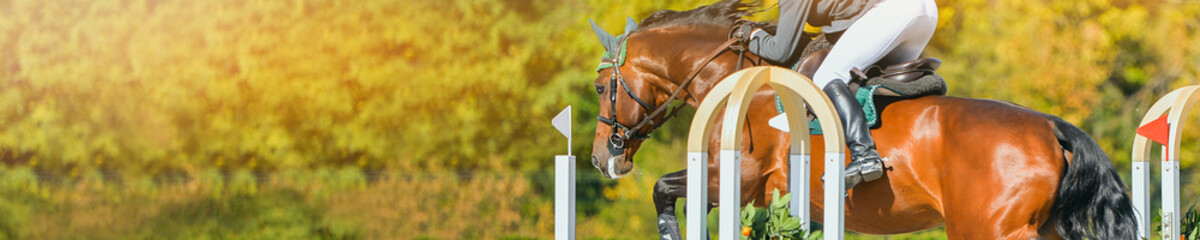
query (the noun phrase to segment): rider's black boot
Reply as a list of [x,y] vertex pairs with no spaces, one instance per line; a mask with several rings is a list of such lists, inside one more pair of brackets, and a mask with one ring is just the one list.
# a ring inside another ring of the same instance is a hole
[[876,180],[882,177],[884,169],[882,161],[869,130],[866,118],[861,106],[850,91],[845,82],[836,79],[824,87],[824,91],[831,99],[842,121],[846,137],[846,142],[851,155],[851,161],[845,171],[845,187],[847,191],[859,183]]

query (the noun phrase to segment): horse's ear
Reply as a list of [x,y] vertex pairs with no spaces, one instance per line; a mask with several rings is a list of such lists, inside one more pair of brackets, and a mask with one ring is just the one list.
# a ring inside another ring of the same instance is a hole
[[613,46],[617,41],[616,37],[608,33],[597,25],[593,20],[589,19],[592,27],[599,40],[607,52],[611,50]]
[[631,17],[627,17],[627,22],[625,28],[624,34],[622,35],[627,35],[631,32],[635,30],[638,26],[637,22],[633,19]]

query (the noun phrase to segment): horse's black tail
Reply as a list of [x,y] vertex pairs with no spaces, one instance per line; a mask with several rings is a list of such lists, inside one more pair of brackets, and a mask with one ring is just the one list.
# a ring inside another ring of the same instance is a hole
[[1066,169],[1060,184],[1056,201],[1053,206],[1050,221],[1054,223],[1059,234],[1065,239],[1134,239],[1136,235],[1136,223],[1132,207],[1131,199],[1127,193],[1120,177],[1106,154],[1093,139],[1076,126],[1057,117],[1050,116],[1056,137],[1064,149],[1072,153],[1073,157]]

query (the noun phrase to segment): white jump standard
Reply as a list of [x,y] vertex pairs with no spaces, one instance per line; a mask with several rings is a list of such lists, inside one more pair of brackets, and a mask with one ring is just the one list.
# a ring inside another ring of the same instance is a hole
[[[825,144],[824,158],[826,176],[842,176],[845,164],[844,139],[840,121],[830,99],[809,79],[793,71],[777,67],[753,67],[732,74],[716,85],[698,107],[690,129],[688,138],[687,227],[686,231],[688,239],[704,239],[707,235],[707,210],[708,148],[707,141],[718,109],[725,108],[724,123],[721,134],[720,168],[723,173],[740,173],[740,138],[751,96],[765,84],[777,90],[787,115],[789,129],[796,130],[791,132],[791,138],[789,159],[791,175],[790,184],[792,214],[800,218],[806,231],[809,219],[809,164],[810,148],[804,104],[808,104],[820,120]],[[721,174],[719,198],[720,213],[719,228],[719,239],[740,239],[740,174]],[[842,239],[844,232],[844,180],[824,181],[824,239]]]
[[569,105],[553,119],[551,124],[567,138],[568,155],[556,155],[555,161],[555,239],[576,239],[576,228],[576,161],[575,156],[571,155],[571,108]]
[[[1200,98],[1200,84],[1181,88],[1171,92],[1153,104],[1139,125],[1144,126],[1151,124],[1163,116],[1168,126],[1166,134],[1166,143],[1163,143],[1162,176],[1162,239],[1180,239],[1180,218],[1183,213],[1180,208],[1180,184],[1179,180],[1180,162],[1179,155],[1180,149],[1180,137],[1187,114]],[[1151,239],[1151,218],[1154,213],[1150,212],[1150,163],[1148,159],[1150,155],[1151,139],[1139,133],[1135,135],[1132,152],[1132,170],[1133,206],[1138,224],[1138,237],[1142,239]]]

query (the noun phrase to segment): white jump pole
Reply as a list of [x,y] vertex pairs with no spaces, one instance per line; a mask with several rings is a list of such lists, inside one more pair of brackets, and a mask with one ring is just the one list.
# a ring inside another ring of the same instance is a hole
[[706,239],[709,234],[707,228],[708,202],[708,148],[707,141],[717,115],[716,110],[724,107],[729,95],[733,90],[733,85],[748,71],[744,70],[735,73],[721,81],[712,89],[699,106],[690,128],[687,147],[688,151],[687,170],[688,172],[686,210],[687,226],[685,231],[687,239]]
[[575,156],[565,155],[557,155],[555,161],[555,228],[555,239],[575,239],[576,205],[576,184],[575,180],[576,174],[576,169]]
[[567,138],[567,155],[555,155],[555,239],[564,240],[576,239],[576,160],[575,156],[571,155],[571,140],[570,136],[571,130],[571,107],[569,106],[552,120],[552,125]]
[[[1188,112],[1200,98],[1200,84],[1181,88],[1171,92],[1153,104],[1139,125],[1143,127],[1166,114],[1169,127],[1168,143],[1162,147],[1163,157],[1161,164],[1162,178],[1162,239],[1179,239],[1181,230],[1180,221],[1181,213],[1179,194],[1180,190],[1179,175],[1180,167],[1178,154],[1180,145],[1179,138]],[[1141,239],[1150,239],[1151,233],[1151,219],[1152,215],[1150,201],[1150,164],[1149,160],[1151,143],[1145,136],[1135,135],[1132,152],[1132,171],[1133,205],[1138,225],[1137,237]]]
[[[807,126],[803,119],[803,102],[808,102],[822,121],[826,146],[826,173],[841,177],[845,158],[841,125],[830,100],[808,79],[791,70],[775,67],[754,67],[734,73],[714,87],[698,108],[689,132],[688,149],[688,171],[687,238],[692,239],[703,239],[708,235],[706,222],[708,198],[707,189],[708,178],[707,143],[718,108],[726,107],[722,132],[719,168],[723,174],[719,177],[720,190],[718,202],[721,207],[719,226],[719,239],[740,239],[740,136],[750,98],[765,83],[778,91],[787,113],[789,129],[798,129],[792,138],[789,160],[793,178],[789,182],[792,194],[792,214],[797,215],[808,225],[808,167],[806,163],[809,152]],[[824,222],[826,239],[842,239],[844,222],[842,218],[844,212],[843,181],[825,181],[825,210]]]

